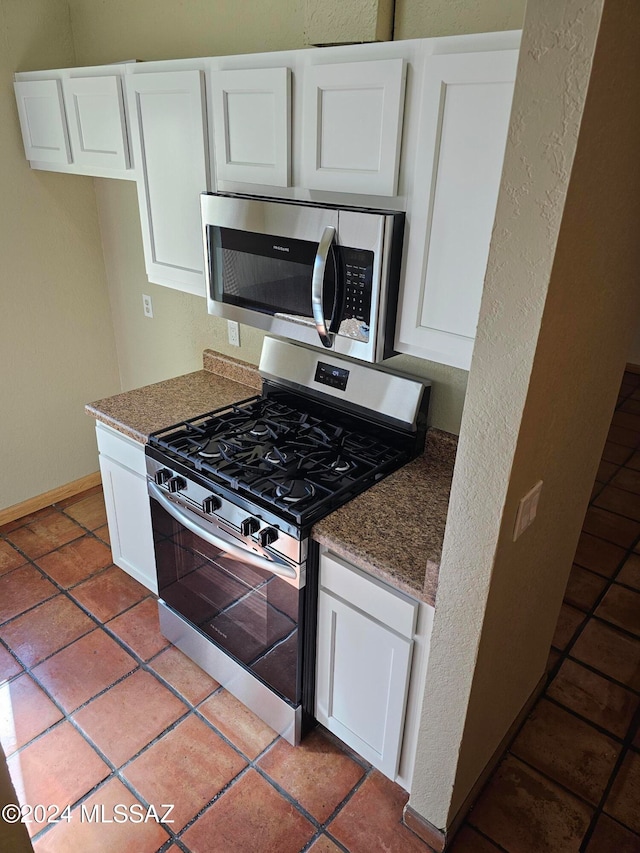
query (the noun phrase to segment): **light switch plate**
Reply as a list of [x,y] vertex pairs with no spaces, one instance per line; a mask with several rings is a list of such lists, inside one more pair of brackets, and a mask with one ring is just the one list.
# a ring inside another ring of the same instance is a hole
[[520,500],[514,526],[513,541],[516,541],[526,528],[530,526],[536,516],[543,481],[540,481]]

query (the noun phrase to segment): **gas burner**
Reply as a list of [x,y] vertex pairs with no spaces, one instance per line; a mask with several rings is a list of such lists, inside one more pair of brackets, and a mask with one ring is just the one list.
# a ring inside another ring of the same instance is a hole
[[345,474],[351,470],[354,466],[353,463],[345,459],[338,457],[331,462],[329,466],[332,470],[339,474]]
[[268,425],[260,421],[256,421],[251,424],[245,425],[245,430],[251,435],[257,437],[264,437],[270,434],[271,431]]
[[316,492],[314,485],[305,480],[297,479],[292,480],[287,480],[277,485],[276,490],[276,496],[285,502],[291,504],[295,504],[313,497]]
[[292,461],[295,457],[294,451],[286,448],[280,448],[273,446],[264,454],[264,460],[275,465],[285,465]]
[[219,439],[211,439],[208,443],[197,451],[197,455],[207,459],[219,459],[222,457],[221,446]]

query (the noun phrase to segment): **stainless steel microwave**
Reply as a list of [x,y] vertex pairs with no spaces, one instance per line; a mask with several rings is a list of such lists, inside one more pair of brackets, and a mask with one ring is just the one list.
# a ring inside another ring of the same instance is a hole
[[366,210],[207,192],[201,196],[208,313],[269,331],[283,337],[371,363],[392,356],[404,227],[404,213]]

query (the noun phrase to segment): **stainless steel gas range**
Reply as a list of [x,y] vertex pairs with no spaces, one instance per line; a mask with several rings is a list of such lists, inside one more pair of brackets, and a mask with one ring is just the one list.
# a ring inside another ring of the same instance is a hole
[[294,745],[313,722],[317,577],[317,550],[309,535],[313,524],[423,451],[430,385],[271,338],[265,338],[260,365],[263,393],[152,434],[146,449],[148,481],[158,576],[160,620],[164,635]]

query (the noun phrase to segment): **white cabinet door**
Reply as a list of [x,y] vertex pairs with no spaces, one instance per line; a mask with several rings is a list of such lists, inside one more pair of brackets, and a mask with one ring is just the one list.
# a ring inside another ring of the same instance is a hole
[[68,121],[69,133],[75,164],[88,168],[96,167],[120,169],[124,170],[129,168],[129,152],[121,78],[117,76],[67,78],[63,79],[63,89]]
[[290,70],[286,68],[213,71],[212,76],[212,97],[217,179],[285,187],[290,184],[290,128],[291,118],[290,95]]
[[27,159],[47,163],[68,164],[72,162],[62,93],[61,80],[53,80],[15,81],[14,86],[24,145]]
[[411,247],[407,254],[396,346],[398,351],[469,369],[473,347],[505,150],[517,61],[518,51],[497,51],[482,53],[438,55],[426,59],[418,143],[418,156],[413,194],[418,201],[414,207],[411,232],[420,236],[423,245]]
[[304,188],[394,197],[397,186],[406,70],[403,58],[311,66],[304,68],[304,84],[302,178]]
[[113,562],[156,594],[158,590],[149,496],[147,490],[144,450],[143,445],[98,424],[96,430],[100,454],[99,458]]
[[318,623],[319,639],[317,660],[316,717],[320,722],[390,778],[394,779],[397,771],[404,720],[404,712],[412,646],[412,641],[399,636],[365,614],[321,589],[318,601]]
[[201,296],[205,296],[203,240],[200,219],[200,193],[209,190],[208,149],[205,106],[204,74],[196,69],[171,72],[140,73],[127,76],[126,85],[136,166],[138,170],[138,191],[147,275],[150,281]]
[[318,603],[316,719],[391,779],[396,777],[404,728],[404,718],[418,603],[335,558],[323,554],[320,565],[320,586]]

